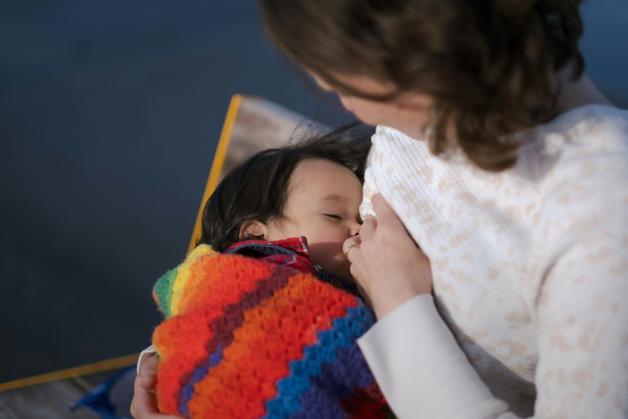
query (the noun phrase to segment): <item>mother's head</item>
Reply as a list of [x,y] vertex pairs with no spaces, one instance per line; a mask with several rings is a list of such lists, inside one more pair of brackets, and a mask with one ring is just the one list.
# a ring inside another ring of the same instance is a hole
[[487,170],[500,170],[513,166],[519,145],[506,139],[506,135],[546,122],[555,116],[558,90],[557,72],[572,64],[572,77],[578,78],[583,70],[583,61],[577,45],[583,31],[578,8],[582,0],[260,0],[267,31],[278,46],[311,73],[322,88],[338,93],[343,105],[366,123],[389,125],[415,137],[421,137],[427,125],[434,129],[428,139],[433,152],[440,153],[459,145],[476,165]]

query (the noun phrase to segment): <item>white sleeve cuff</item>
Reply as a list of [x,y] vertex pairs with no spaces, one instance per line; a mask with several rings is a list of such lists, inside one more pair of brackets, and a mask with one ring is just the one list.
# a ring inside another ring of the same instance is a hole
[[136,373],[139,375],[142,362],[148,357],[158,353],[153,345],[150,345],[150,346],[143,350],[139,355],[136,367]]
[[384,395],[395,413],[400,419],[413,418],[464,418],[495,417],[507,409],[506,404],[494,398],[470,364],[436,309],[432,295],[424,294],[411,299],[376,323],[367,333],[357,341]]

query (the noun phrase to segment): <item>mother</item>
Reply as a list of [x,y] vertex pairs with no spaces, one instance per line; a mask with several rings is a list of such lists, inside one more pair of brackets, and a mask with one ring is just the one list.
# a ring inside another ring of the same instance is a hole
[[[576,418],[628,417],[628,231],[628,113],[612,107],[588,80],[577,44],[582,32],[578,0],[260,0],[266,27],[276,44],[309,72],[323,89],[337,92],[343,105],[365,123],[377,125],[366,178],[364,212],[369,212],[372,194],[379,191],[391,207],[378,196],[371,201],[379,217],[367,219],[361,231],[361,242],[350,239],[345,245],[355,275],[372,301],[379,321],[359,342],[391,406],[400,418],[487,418],[523,416]],[[416,250],[404,230],[404,226],[423,251]]]
[[583,30],[576,0],[260,0],[266,27],[276,44],[309,72],[323,89],[337,92],[343,105],[365,123],[378,125],[366,173],[364,214],[375,212],[378,220],[367,216],[359,239],[344,244],[354,274],[371,300],[379,320],[359,343],[393,410],[401,418],[509,418],[534,415],[539,418],[577,418],[628,417],[628,203],[628,113],[612,107],[587,78],[577,44]]

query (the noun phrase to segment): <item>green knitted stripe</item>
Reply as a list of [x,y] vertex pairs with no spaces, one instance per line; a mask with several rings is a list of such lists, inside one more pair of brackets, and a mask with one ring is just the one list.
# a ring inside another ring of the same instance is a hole
[[178,269],[176,268],[170,270],[157,280],[153,290],[157,299],[157,303],[160,310],[166,318],[169,318],[171,313],[172,295],[174,283],[178,274]]

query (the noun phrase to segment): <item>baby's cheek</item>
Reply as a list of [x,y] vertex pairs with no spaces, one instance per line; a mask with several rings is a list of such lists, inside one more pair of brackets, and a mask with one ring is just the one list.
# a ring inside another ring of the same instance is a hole
[[332,242],[320,242],[310,244],[310,254],[312,262],[317,264],[327,271],[334,271],[342,267],[343,265],[348,263],[345,256],[342,251],[342,243]]
[[340,245],[334,255],[330,256],[329,268],[327,270],[328,272],[347,279],[351,279],[350,270],[350,264],[348,260],[342,251],[342,245]]
[[345,259],[337,264],[334,269],[329,272],[344,279],[352,281],[354,280],[351,274],[350,269],[350,264],[346,258]]

